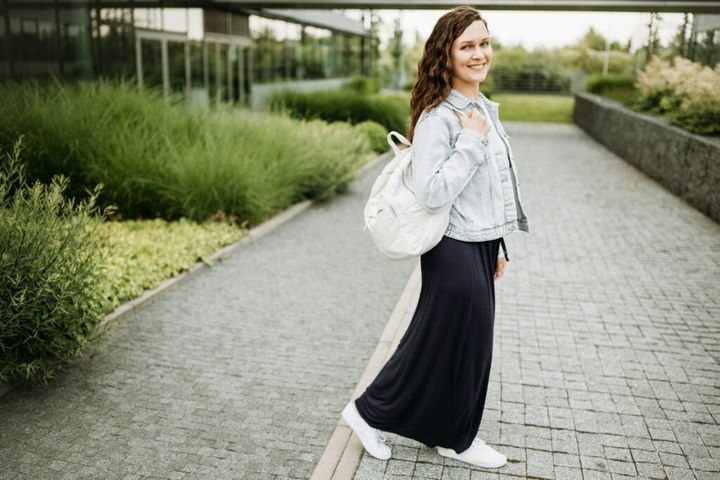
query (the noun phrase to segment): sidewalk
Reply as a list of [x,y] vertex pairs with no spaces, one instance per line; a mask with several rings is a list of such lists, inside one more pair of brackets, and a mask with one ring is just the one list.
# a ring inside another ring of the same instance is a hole
[[[480,436],[510,458],[508,464],[497,470],[471,469],[413,441],[390,434],[394,457],[385,463],[363,455],[354,477],[358,480],[542,478],[573,479],[720,479],[720,227],[571,125],[508,123],[531,231],[507,237],[510,262],[496,289],[497,301],[493,369]],[[255,242],[240,247],[232,256],[166,292],[122,321],[105,350],[75,367],[45,388],[16,388],[0,398],[0,479],[307,479],[311,475],[367,365],[416,263],[387,261],[362,229],[362,208],[380,163],[352,184],[348,192],[325,204],[317,204]]]
[[498,283],[494,359],[487,401],[479,436],[508,456],[508,463],[498,470],[476,469],[442,457],[419,443],[390,434],[394,457],[385,463],[364,455],[354,478],[358,480],[405,479],[461,479],[538,478],[578,480],[646,478],[712,480],[720,476],[720,227],[571,125],[509,123],[531,235],[515,234],[508,238],[510,260],[504,278]]

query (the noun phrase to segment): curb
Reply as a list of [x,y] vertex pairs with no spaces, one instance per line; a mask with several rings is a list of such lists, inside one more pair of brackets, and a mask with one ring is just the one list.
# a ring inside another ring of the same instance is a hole
[[[361,395],[396,349],[412,318],[420,292],[421,284],[421,278],[420,265],[418,261],[389,319],[374,351],[351,397],[352,401]],[[314,470],[310,480],[351,480],[357,469],[364,452],[362,445],[357,437],[346,422],[340,418]]]
[[[202,269],[226,257],[242,246],[261,237],[267,233],[293,218],[314,204],[314,200],[306,200],[295,204],[253,228],[249,230],[247,234],[234,243],[225,246],[214,252],[204,261],[198,261],[188,270],[177,275],[164,280],[154,288],[147,290],[140,296],[122,304],[104,318],[96,327],[92,336],[99,334],[107,325],[118,320],[155,299],[163,292],[185,281]],[[373,167],[378,163],[391,157],[393,151],[388,151],[367,162],[354,173],[355,179],[369,169]],[[0,398],[20,383],[15,382],[0,384]],[[90,351],[84,356],[72,360],[67,364],[70,366],[84,360],[92,355]]]

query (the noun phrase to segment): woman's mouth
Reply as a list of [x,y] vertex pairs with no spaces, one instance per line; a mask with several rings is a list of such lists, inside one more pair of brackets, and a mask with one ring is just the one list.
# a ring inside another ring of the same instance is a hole
[[475,71],[480,71],[485,67],[486,63],[481,63],[483,64],[477,64],[467,65],[468,68]]

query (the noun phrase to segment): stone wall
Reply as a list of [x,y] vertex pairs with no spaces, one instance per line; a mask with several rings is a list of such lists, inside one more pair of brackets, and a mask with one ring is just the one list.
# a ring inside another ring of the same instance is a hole
[[720,224],[720,139],[692,134],[669,124],[663,117],[642,114],[629,110],[619,103],[601,96],[585,93],[576,93],[575,98],[574,120],[576,124],[609,149],[644,172]]

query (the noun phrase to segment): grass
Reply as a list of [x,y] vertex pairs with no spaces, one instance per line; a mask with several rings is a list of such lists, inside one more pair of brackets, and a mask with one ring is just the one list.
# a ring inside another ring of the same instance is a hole
[[0,118],[0,146],[10,146],[21,134],[26,137],[24,156],[30,178],[48,182],[53,175],[61,173],[70,177],[68,196],[83,198],[85,191],[100,183],[104,185],[98,201],[101,206],[115,204],[123,218],[186,218],[202,221],[221,211],[254,225],[300,200],[328,198],[343,190],[352,177],[357,166],[372,153],[368,139],[349,124],[298,120],[279,115],[260,117],[242,109],[208,110],[179,105],[167,107],[158,91],[139,91],[131,84],[102,81],[70,85],[6,84],[0,91],[3,114]]
[[493,101],[500,103],[499,113],[501,121],[550,122],[571,123],[574,106],[574,99],[571,95],[543,94],[501,93],[497,93],[492,96]]

